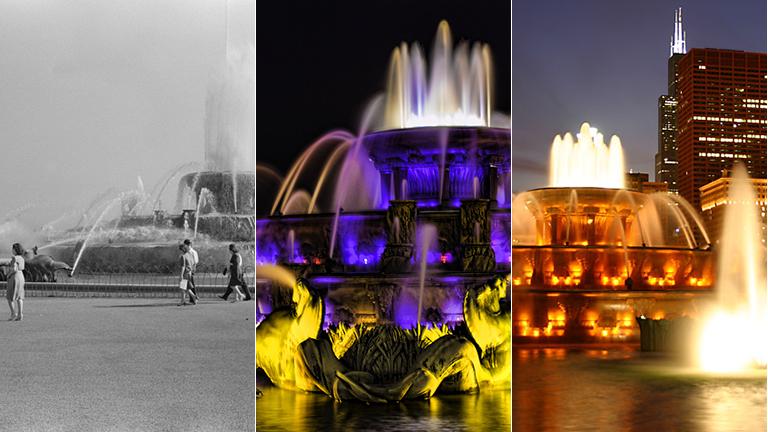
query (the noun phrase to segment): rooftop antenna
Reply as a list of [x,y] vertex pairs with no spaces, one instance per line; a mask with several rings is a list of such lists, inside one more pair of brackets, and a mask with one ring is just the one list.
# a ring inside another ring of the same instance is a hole
[[675,10],[675,17],[674,32],[671,38],[670,45],[670,57],[676,54],[685,54],[687,50],[686,45],[686,34],[683,29],[682,18],[682,8],[680,7]]

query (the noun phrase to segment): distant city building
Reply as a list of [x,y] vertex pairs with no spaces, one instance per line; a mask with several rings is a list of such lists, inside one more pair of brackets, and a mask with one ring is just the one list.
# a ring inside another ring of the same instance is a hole
[[[715,242],[719,239],[722,232],[722,227],[725,209],[729,203],[728,196],[728,189],[731,182],[728,171],[724,170],[721,177],[699,188],[701,196],[701,209],[703,218],[706,225],[711,241]],[[762,231],[761,235],[763,243],[766,243],[766,202],[767,181],[764,177],[751,179],[757,200],[756,205],[760,207],[760,211],[762,226]]]
[[677,185],[679,193],[697,209],[702,207],[700,192],[701,187],[720,178],[723,169],[730,169],[737,160],[745,164],[750,177],[766,179],[766,109],[768,105],[766,90],[766,54],[729,50],[696,48],[689,51],[677,64],[678,78],[676,93],[677,105],[676,111],[678,176]]
[[631,172],[625,174],[625,184],[626,188],[631,190],[640,191],[642,183],[649,181],[649,174],[640,172],[633,172],[629,171]]
[[686,53],[686,35],[682,25],[682,9],[678,8],[675,12],[675,19],[674,32],[671,38],[670,47],[670,55],[668,59],[668,85],[667,94],[660,96],[658,100],[658,150],[655,156],[655,178],[656,182],[666,183],[669,191],[677,192],[677,170],[678,166],[676,138],[676,110],[677,106],[676,93],[677,84],[679,77],[677,69],[677,65]]
[[649,173],[630,172],[626,174],[625,181],[625,185],[627,189],[643,193],[666,192],[668,191],[668,185],[664,182],[653,182],[649,181]]

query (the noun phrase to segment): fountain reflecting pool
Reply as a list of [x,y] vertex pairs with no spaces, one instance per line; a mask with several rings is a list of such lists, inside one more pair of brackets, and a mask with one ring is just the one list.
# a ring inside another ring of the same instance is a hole
[[696,367],[682,366],[677,359],[663,354],[640,352],[635,345],[596,345],[513,348],[513,430],[524,432],[533,431],[632,430],[709,432],[714,431],[766,431],[766,371],[724,376],[703,372]]
[[386,404],[336,403],[330,398],[314,393],[295,392],[273,387],[260,387],[264,393],[256,402],[258,430],[279,430],[302,431],[318,430],[403,431],[508,431],[510,427],[510,390],[488,391],[466,395],[443,395],[422,401],[410,401],[397,404]]

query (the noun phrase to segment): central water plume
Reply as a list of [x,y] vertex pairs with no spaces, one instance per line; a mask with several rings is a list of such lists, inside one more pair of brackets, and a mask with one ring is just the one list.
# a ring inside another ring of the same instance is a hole
[[609,146],[604,143],[602,134],[585,122],[582,125],[575,141],[571,133],[566,133],[563,138],[557,134],[551,146],[549,183],[549,187],[585,187],[624,188],[625,182],[625,167],[623,151],[620,140],[616,135],[612,135]]
[[460,43],[454,51],[450,28],[446,21],[441,21],[436,34],[432,53],[431,70],[427,70],[427,62],[420,46],[416,42],[410,45],[403,43],[392,52],[387,83],[385,114],[380,129],[395,129],[428,126],[493,126],[493,84],[491,55],[488,44],[476,43],[470,48],[466,42]]
[[253,121],[254,105],[253,47],[247,47],[240,50],[229,50],[226,60],[226,67],[215,75],[210,86],[205,109],[205,158],[208,168],[217,171],[254,171],[254,158],[255,126]]

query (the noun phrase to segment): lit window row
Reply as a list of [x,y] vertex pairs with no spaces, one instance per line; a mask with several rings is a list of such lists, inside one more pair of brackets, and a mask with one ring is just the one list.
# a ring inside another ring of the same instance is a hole
[[745,159],[749,158],[749,155],[736,154],[728,153],[711,153],[699,152],[697,156],[704,157],[729,158],[734,158]]
[[699,137],[697,141],[716,142],[722,142],[745,143],[750,142],[749,139],[764,139],[767,137],[764,135],[745,135],[745,138],[725,138],[703,137]]
[[697,116],[693,116],[693,120],[704,121],[712,121],[725,122],[742,123],[746,122],[747,123],[766,123],[766,120],[756,119],[747,119],[724,117],[713,117]]

